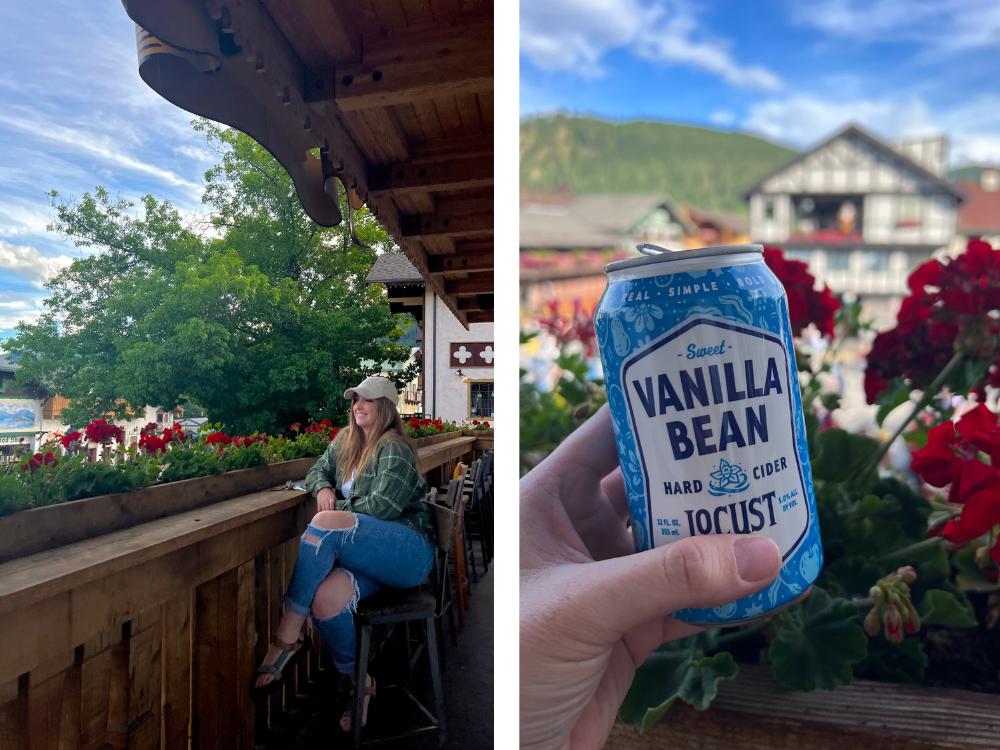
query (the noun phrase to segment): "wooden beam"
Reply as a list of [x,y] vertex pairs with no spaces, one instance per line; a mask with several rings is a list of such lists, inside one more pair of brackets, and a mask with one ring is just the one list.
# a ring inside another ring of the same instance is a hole
[[411,145],[411,159],[415,160],[426,159],[436,159],[448,156],[473,156],[492,155],[494,151],[494,141],[493,132],[484,134],[468,136],[458,136],[434,139]]
[[492,311],[494,294],[484,294],[471,297],[463,297],[458,299],[458,306],[460,310],[471,311],[482,311],[480,310]]
[[447,295],[461,295],[488,294],[493,292],[493,273],[482,273],[473,275],[466,279],[447,280],[445,285]]
[[431,274],[437,274],[461,271],[492,271],[494,267],[494,260],[493,251],[486,253],[466,253],[442,256],[429,256],[428,265]]
[[369,181],[369,190],[376,195],[391,192],[414,191],[436,191],[457,190],[489,186],[493,185],[493,157],[453,158],[375,166]]
[[468,323],[490,323],[494,322],[494,313],[493,309],[488,311],[469,311],[467,314],[467,319]]
[[493,24],[491,18],[480,22],[453,24],[439,30],[429,29],[416,33],[396,34],[365,49],[363,62],[340,65],[337,73],[335,101],[343,112],[402,104],[429,98],[490,90],[493,86]]
[[487,213],[466,215],[457,215],[439,212],[432,214],[425,214],[414,216],[400,215],[400,224],[404,237],[439,236],[454,236],[475,235],[492,232],[494,227],[492,208]]

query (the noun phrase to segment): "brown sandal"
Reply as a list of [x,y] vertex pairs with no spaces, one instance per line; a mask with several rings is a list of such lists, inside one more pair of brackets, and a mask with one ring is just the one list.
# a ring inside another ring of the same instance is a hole
[[251,694],[255,699],[269,695],[282,687],[285,672],[299,663],[309,651],[311,647],[311,639],[309,635],[305,635],[294,643],[284,642],[276,637],[272,638],[272,644],[282,651],[273,664],[262,664],[255,673],[255,680],[260,675],[271,675],[275,679],[260,687],[251,685]]

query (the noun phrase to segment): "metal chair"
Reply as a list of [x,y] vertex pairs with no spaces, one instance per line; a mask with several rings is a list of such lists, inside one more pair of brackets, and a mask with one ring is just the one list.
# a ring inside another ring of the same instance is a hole
[[[369,658],[371,654],[373,632],[376,627],[382,625],[396,626],[402,622],[406,627],[407,659],[407,676],[412,677],[413,669],[426,647],[435,709],[433,713],[413,694],[408,685],[379,685],[382,690],[400,687],[405,694],[428,719],[428,724],[388,737],[378,737],[378,743],[396,740],[431,731],[438,731],[438,746],[443,745],[446,737],[446,725],[443,690],[435,626],[434,622],[436,610],[435,597],[429,592],[415,589],[386,589],[360,601],[355,617],[355,623],[358,633],[358,642],[355,672],[355,697],[352,715],[352,725],[354,748],[361,747],[362,720]],[[411,650],[409,623],[423,621],[424,641],[414,654]]]

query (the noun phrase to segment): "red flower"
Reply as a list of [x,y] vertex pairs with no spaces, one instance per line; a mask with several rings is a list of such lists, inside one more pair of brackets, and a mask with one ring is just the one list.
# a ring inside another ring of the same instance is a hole
[[886,638],[892,643],[899,643],[903,640],[902,623],[902,619],[898,608],[893,604],[889,604],[885,611],[883,621],[886,631]]
[[984,404],[980,403],[971,411],[963,415],[956,425],[957,432],[973,447],[990,455],[993,465],[1000,467],[1000,429],[997,425],[998,416],[989,410]]
[[[983,488],[968,499],[962,508],[961,514],[958,519],[951,520],[946,524],[942,534],[945,539],[953,543],[958,544],[980,537],[1000,522],[1000,482],[995,474],[984,482]],[[990,554],[996,560],[1000,554],[995,547]]]
[[927,388],[957,351],[962,353],[969,362],[990,364],[988,372],[980,382],[973,384],[973,390],[980,390],[987,383],[1000,387],[1000,323],[990,315],[1000,307],[1000,256],[986,242],[971,240],[963,254],[947,262],[932,260],[918,267],[907,280],[912,294],[904,299],[898,314],[896,327],[878,334],[867,357],[866,392],[869,403],[873,403],[881,385],[899,376],[916,389]]
[[550,311],[550,315],[538,319],[538,323],[542,329],[554,336],[558,344],[562,346],[571,341],[579,341],[583,344],[587,358],[593,356],[597,341],[593,317],[593,310],[588,311],[583,309],[579,299],[573,301],[574,312],[569,316],[560,314],[559,309],[561,305],[558,301],[550,301],[546,303]]
[[335,427],[330,431],[329,436],[329,440],[333,440],[336,436],[339,433],[340,429],[339,427]]
[[298,422],[291,424],[290,428],[292,431],[297,432],[299,431],[301,427],[301,423]]
[[232,444],[232,439],[227,435],[221,432],[216,432],[207,436],[205,441],[207,445],[213,445],[220,444],[224,446]]
[[87,441],[108,445],[112,439],[120,443],[124,441],[124,431],[119,427],[115,425],[107,423],[103,418],[92,423],[85,428]]
[[78,431],[73,432],[69,433],[61,438],[60,442],[64,448],[70,448],[71,444],[78,441],[82,438],[82,433]]
[[327,419],[324,419],[316,425],[317,429],[329,430],[333,426],[331,421]]
[[950,421],[929,430],[927,444],[919,450],[912,452],[911,469],[927,483],[936,487],[943,487],[951,483],[960,473],[964,460],[956,454],[952,448],[956,440],[954,424]]
[[816,279],[808,271],[808,265],[801,261],[786,259],[781,248],[764,246],[764,261],[785,289],[788,302],[793,336],[798,336],[810,323],[814,323],[822,335],[832,337],[834,333],[834,315],[840,307],[840,302],[825,285],[822,291],[815,290]]
[[162,452],[166,452],[169,439],[152,434],[149,434],[140,436],[139,447],[150,453]]
[[951,484],[948,501],[957,504],[962,504],[968,501],[971,497],[984,488],[986,481],[996,476],[997,470],[976,459],[963,460],[959,474],[954,479]]
[[140,431],[140,436],[155,434],[158,430],[158,426],[156,423],[148,422]]

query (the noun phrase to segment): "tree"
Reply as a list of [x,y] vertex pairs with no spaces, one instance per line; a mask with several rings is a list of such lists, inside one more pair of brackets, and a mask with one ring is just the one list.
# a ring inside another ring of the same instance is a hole
[[[134,204],[99,187],[76,202],[63,200],[55,190],[49,194],[56,217],[49,229],[96,253],[77,260],[47,283],[51,296],[37,324],[21,323],[7,348],[20,364],[19,382],[39,384],[70,399],[63,419],[78,424],[100,416],[133,417],[135,407],[151,403],[169,408],[188,399],[202,408],[210,420],[225,422],[234,432],[275,431],[306,419],[343,419],[348,407],[342,392],[365,376],[379,372],[381,362],[406,360],[408,348],[394,344],[411,318],[390,313],[383,288],[362,283],[378,252],[397,252],[387,234],[364,208],[356,213],[356,233],[369,249],[351,242],[346,226],[327,229],[318,226],[304,213],[288,174],[265,149],[243,134],[201,119],[193,123],[220,162],[206,172],[203,200],[209,211],[206,219],[185,223],[170,202],[144,196],[139,214],[133,215]],[[399,385],[415,375],[411,369],[396,376]],[[346,197],[341,193],[342,210],[347,215]]]

